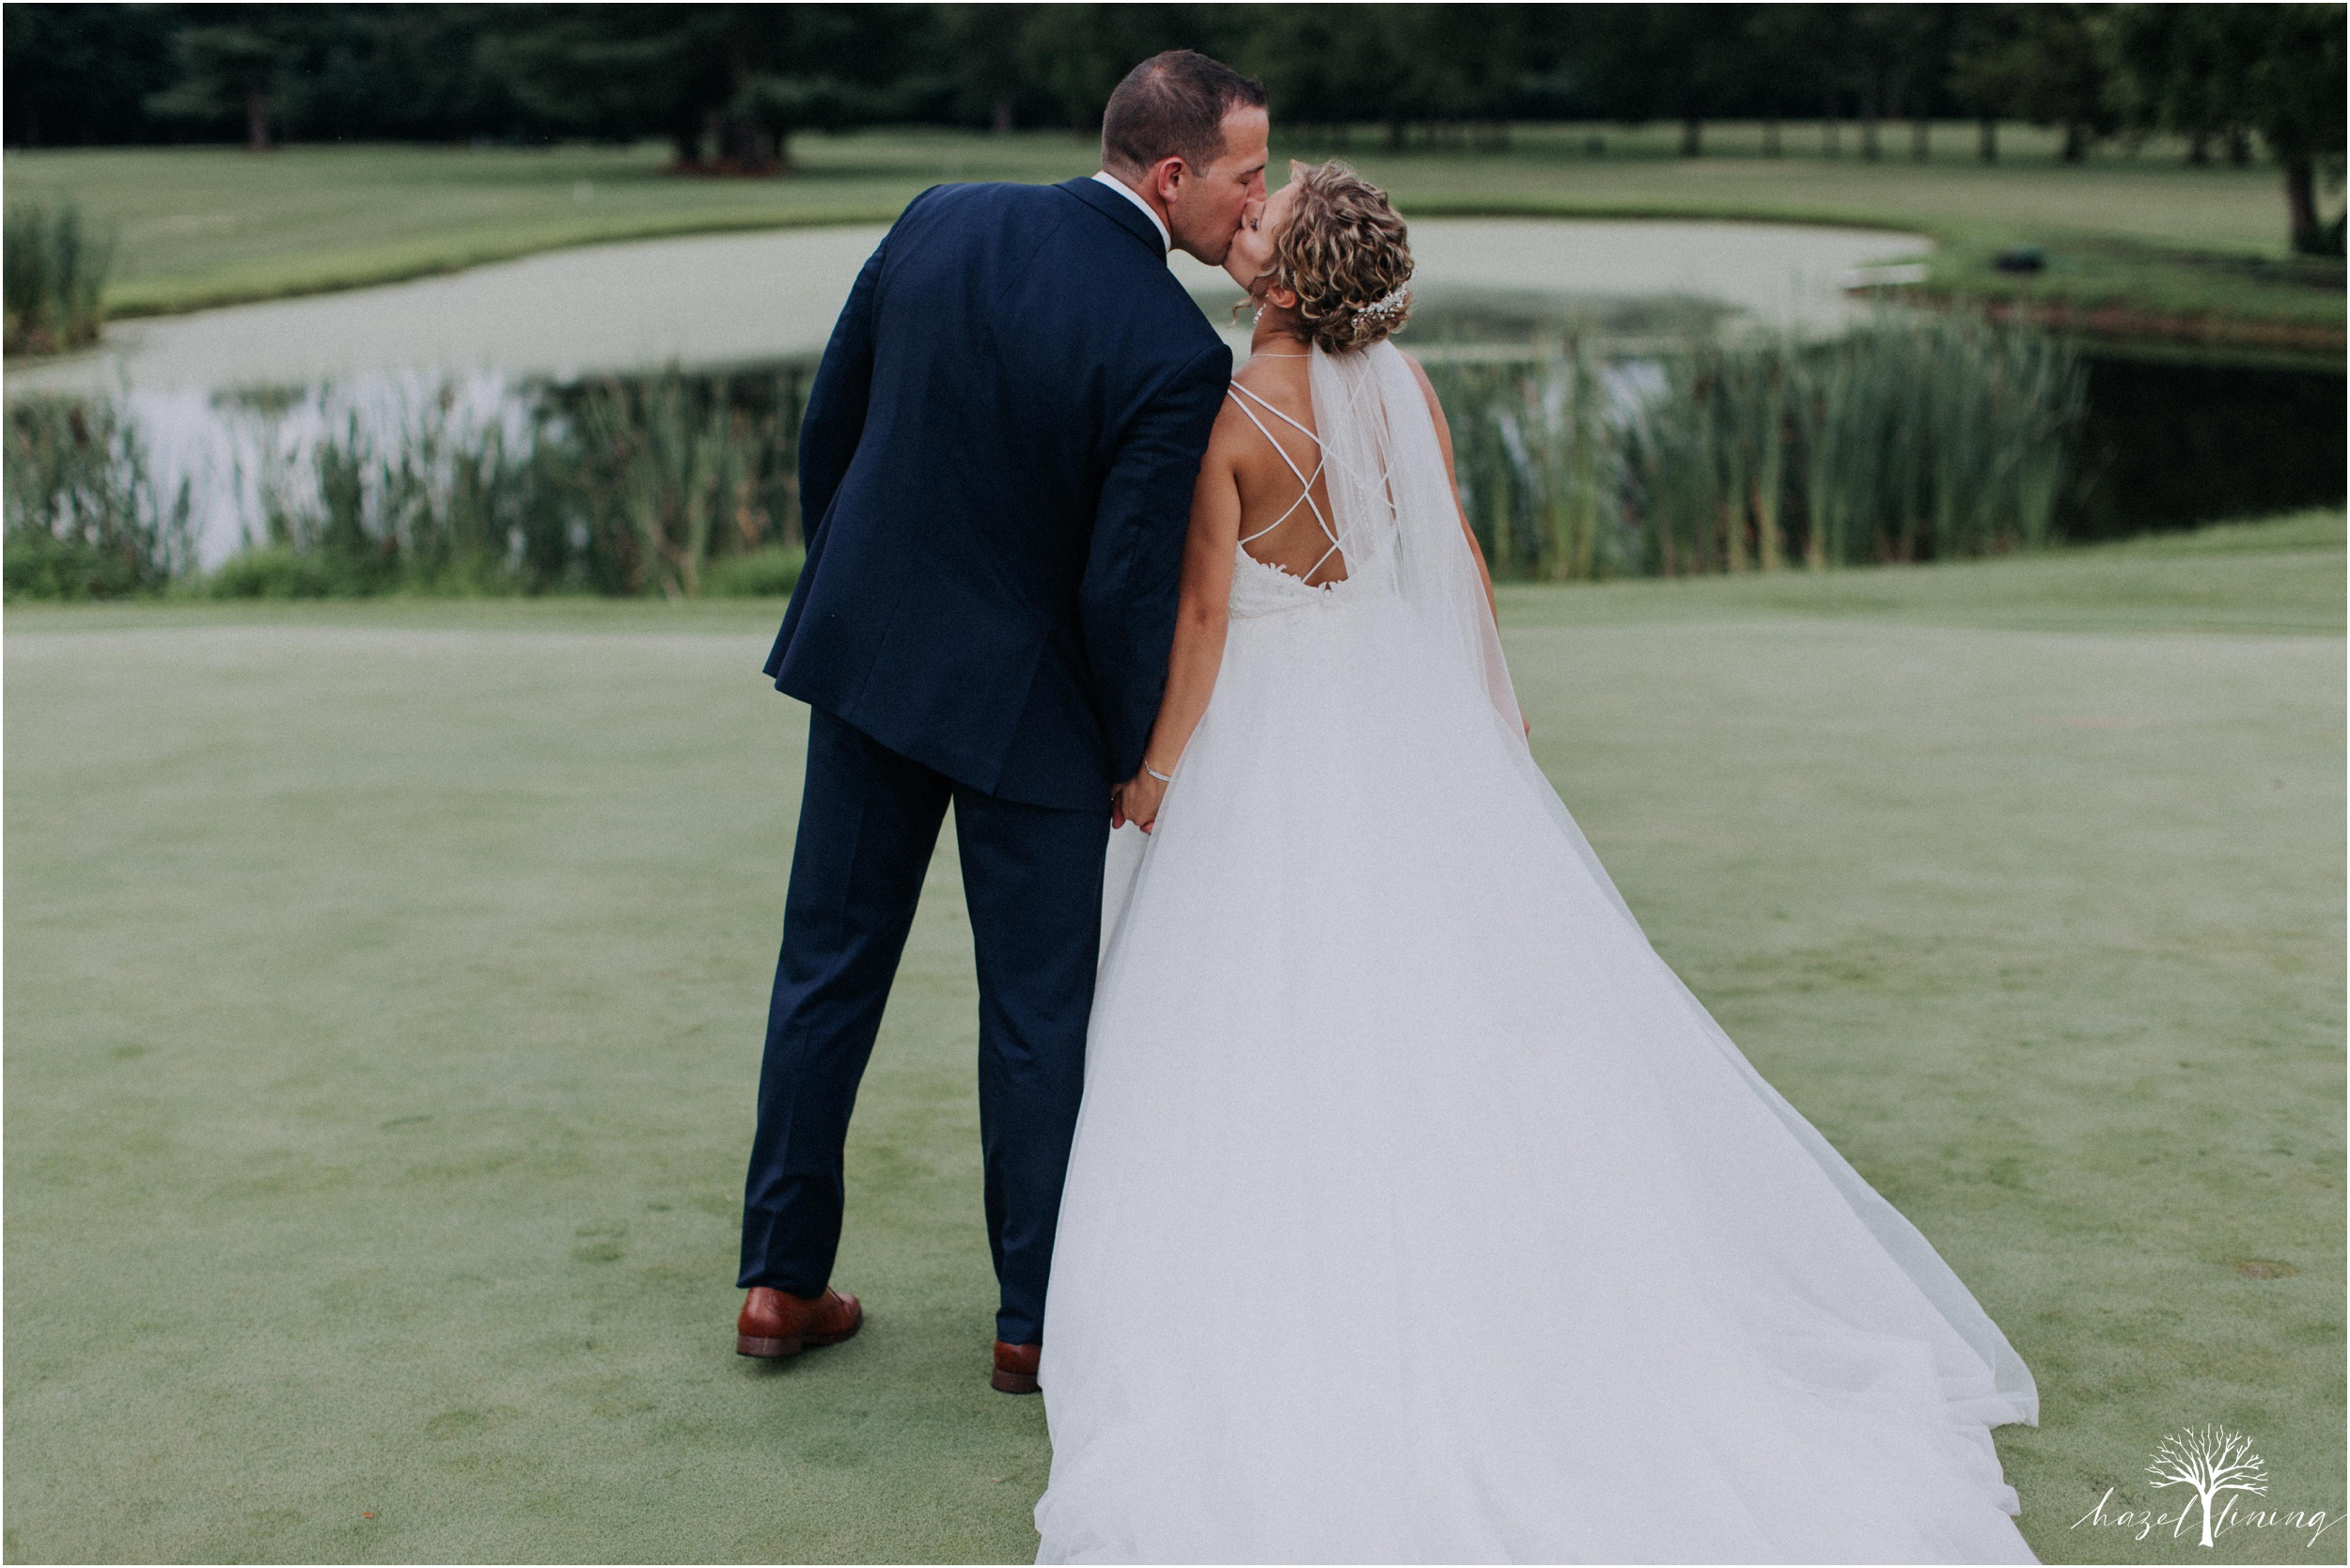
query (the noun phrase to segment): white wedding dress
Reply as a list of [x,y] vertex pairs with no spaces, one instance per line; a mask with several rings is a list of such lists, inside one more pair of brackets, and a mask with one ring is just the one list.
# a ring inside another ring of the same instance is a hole
[[1049,1487],[1035,1509],[1042,1561],[2032,1562],[1988,1429],[2038,1419],[2026,1365],[1929,1244],[1751,1066],[1653,949],[1528,750],[1420,390],[1398,350],[1385,344],[1308,367],[1345,581],[1319,588],[1240,553],[1219,681],[1126,890],[1117,874],[1046,1310],[1041,1374],[1054,1450]]

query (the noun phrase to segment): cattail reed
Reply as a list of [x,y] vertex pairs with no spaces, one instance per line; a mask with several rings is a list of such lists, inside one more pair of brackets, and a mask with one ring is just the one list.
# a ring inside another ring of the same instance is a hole
[[104,289],[118,250],[115,233],[93,234],[84,223],[78,206],[69,199],[11,202],[6,210],[4,241],[0,241],[0,299],[5,305],[5,347],[8,353],[55,353],[95,341],[104,321]]
[[[370,387],[367,397],[328,388],[260,400],[258,448],[240,457],[242,548],[208,578],[210,590],[227,596],[589,592],[691,596],[712,588],[725,592],[769,592],[792,581],[800,540],[795,462],[807,374],[802,368],[739,377],[689,378],[674,368],[652,376],[559,386],[431,388]],[[135,429],[111,399],[34,398],[12,402],[8,411],[7,580],[10,596],[73,597],[155,589],[195,574],[187,484],[164,507]],[[311,434],[281,440],[289,407],[302,411]]]
[[1525,578],[1576,578],[1645,573],[1670,575],[1971,557],[2048,540],[2085,399],[2085,369],[2066,343],[1964,314],[1879,313],[1831,341],[1695,333],[1644,362],[1609,363],[1587,341],[1573,337],[1547,346],[1532,362],[1434,366],[1452,423],[1465,505],[1498,574]]
[[194,559],[190,490],[184,481],[167,497],[152,476],[149,454],[137,429],[109,403],[36,395],[8,404],[5,424],[5,461],[0,488],[5,494],[5,578],[8,596],[72,600],[116,598],[159,590],[190,571]]

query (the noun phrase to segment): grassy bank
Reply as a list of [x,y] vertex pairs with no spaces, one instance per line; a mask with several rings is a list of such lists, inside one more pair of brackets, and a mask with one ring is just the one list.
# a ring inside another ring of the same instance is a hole
[[[992,1294],[979,1216],[968,931],[944,843],[853,1132],[841,1281],[869,1304],[862,1337],[774,1371],[728,1354],[739,1174],[800,773],[801,713],[759,677],[775,605],[570,600],[13,607],[8,612],[7,1555],[13,1559],[1025,1560],[1048,1456],[1041,1408],[984,1388]],[[2339,513],[2124,546],[1941,568],[1508,589],[1508,646],[1543,759],[1655,941],[1755,1061],[1936,1243],[2036,1372],[2044,1424],[1998,1435],[2031,1544],[2047,1561],[2324,1560],[2276,1534],[2138,1542],[2070,1528],[2108,1485],[2148,1507],[2141,1468],[2165,1432],[2208,1419],[2254,1433],[2279,1505],[2336,1508],[2342,1469],[2342,524]]]
[[[1939,126],[1928,163],[1912,162],[1899,134],[1877,162],[1860,160],[1847,126],[1841,158],[1820,156],[1816,127],[1788,126],[1781,158],[1761,156],[1759,126],[1712,127],[1704,158],[1677,157],[1669,128],[1528,127],[1502,150],[1388,150],[1359,133],[1341,149],[1416,213],[1718,217],[1891,227],[1928,232],[1941,245],[1932,287],[1956,292],[2123,306],[2166,318],[2216,315],[2342,340],[2342,265],[2286,261],[2280,180],[2270,166],[2189,168],[2160,140],[2133,156],[2107,148],[2079,166],[2061,164],[2047,133],[2006,127],[1998,165],[1976,161],[1972,126]],[[1092,169],[1092,145],[1057,132],[991,137],[939,132],[892,131],[797,140],[798,174],[776,180],[680,179],[663,173],[664,148],[520,149],[374,146],[290,148],[258,157],[229,148],[87,149],[7,154],[12,191],[70,193],[94,220],[120,222],[124,246],[108,298],[119,317],[391,281],[568,245],[716,229],[886,220],[925,185],[947,180],[1056,180]],[[2042,244],[2050,261],[2044,274],[2020,280],[1991,270],[1991,256],[2019,242]],[[1277,155],[1320,156],[1341,149],[1324,140],[1277,148]]]

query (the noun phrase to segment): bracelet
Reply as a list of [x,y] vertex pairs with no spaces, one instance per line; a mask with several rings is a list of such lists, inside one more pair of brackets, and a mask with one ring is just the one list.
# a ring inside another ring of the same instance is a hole
[[1163,783],[1171,782],[1171,776],[1160,773],[1150,765],[1146,759],[1142,764],[1144,771],[1153,778]]

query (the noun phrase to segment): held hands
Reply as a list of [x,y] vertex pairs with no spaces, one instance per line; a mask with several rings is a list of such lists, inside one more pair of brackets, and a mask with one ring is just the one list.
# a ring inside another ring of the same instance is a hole
[[1142,828],[1145,833],[1151,832],[1164,799],[1168,784],[1152,776],[1146,769],[1113,790],[1111,818],[1112,829],[1123,826],[1129,820]]

